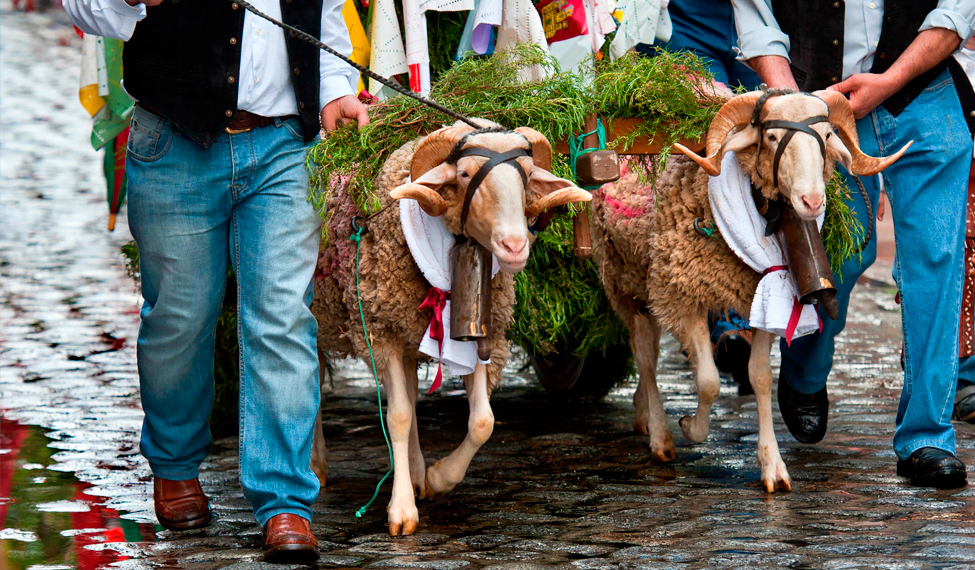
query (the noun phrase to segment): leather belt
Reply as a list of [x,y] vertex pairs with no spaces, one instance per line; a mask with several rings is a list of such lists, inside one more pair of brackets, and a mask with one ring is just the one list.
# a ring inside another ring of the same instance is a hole
[[[255,128],[259,128],[274,124],[274,117],[266,117],[252,113],[247,111],[239,110],[234,120],[225,128],[225,132],[232,134],[237,134],[249,131]],[[141,102],[137,105],[155,116],[162,117],[162,115],[151,107]],[[298,115],[287,115],[289,116],[278,117],[282,120],[287,120],[293,118],[298,118]]]
[[[275,117],[267,117],[255,114],[247,111],[239,110],[234,120],[225,128],[225,132],[232,134],[237,134],[249,131],[255,128],[259,128],[274,124]],[[285,120],[298,116],[294,115],[284,116],[279,119]]]

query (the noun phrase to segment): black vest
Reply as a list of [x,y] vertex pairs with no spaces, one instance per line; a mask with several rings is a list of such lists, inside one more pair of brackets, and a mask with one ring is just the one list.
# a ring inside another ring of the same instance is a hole
[[[782,31],[789,36],[791,45],[789,53],[792,71],[799,88],[804,91],[822,90],[841,79],[843,66],[845,2],[841,0],[772,0],[773,12]],[[871,69],[871,73],[883,73],[894,63],[918,35],[918,30],[928,13],[937,7],[938,0],[889,0],[885,2],[881,35]],[[881,103],[893,115],[899,115],[946,67],[947,59],[910,82],[901,90]]]
[[[137,24],[134,34],[124,47],[123,56],[124,88],[135,98],[160,115],[178,125],[185,134],[207,149],[236,116],[242,35],[245,10],[230,0],[169,0],[155,7],[147,7],[147,17]],[[319,102],[320,72],[318,48],[285,33],[293,86],[307,142],[320,131]],[[322,0],[282,0],[281,5],[283,21],[315,37],[320,38]]]

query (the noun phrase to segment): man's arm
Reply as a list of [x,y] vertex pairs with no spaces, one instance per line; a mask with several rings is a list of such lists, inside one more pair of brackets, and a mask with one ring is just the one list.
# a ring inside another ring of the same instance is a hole
[[848,95],[855,118],[860,119],[868,114],[885,100],[899,91],[913,79],[932,68],[958,49],[962,39],[956,31],[943,28],[931,28],[921,32],[889,69],[882,74],[864,73],[855,75],[827,88]]
[[[320,55],[320,88],[321,122],[326,131],[335,130],[338,119],[355,119],[360,127],[365,126],[369,121],[365,106],[356,97],[360,74],[348,64],[336,57],[323,51]],[[352,45],[342,13],[345,0],[324,0],[321,28],[321,41],[346,56],[352,56]]]
[[782,32],[772,13],[771,0],[732,0],[738,37],[738,46],[739,58],[752,68],[769,87],[798,89],[789,65],[788,52],[790,48],[790,41],[787,35]]
[[[127,41],[133,34],[136,24],[146,16],[145,5],[138,3],[131,5],[125,0],[63,0],[63,7],[71,20],[83,33],[124,40]],[[157,4],[163,0],[146,0],[151,5]]]

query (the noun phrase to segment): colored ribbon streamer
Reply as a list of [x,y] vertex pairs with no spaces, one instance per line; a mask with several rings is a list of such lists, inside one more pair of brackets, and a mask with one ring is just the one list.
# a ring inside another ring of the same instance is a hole
[[[786,330],[785,338],[787,345],[791,347],[791,342],[797,329],[801,315],[803,307],[797,296],[795,299]],[[789,271],[788,265],[776,265],[768,268],[763,271],[763,276],[778,271]],[[820,318],[819,324],[820,333],[822,330],[822,322]]]
[[[420,305],[419,310],[432,309],[433,313],[429,326],[430,330],[430,338],[437,340],[441,358],[442,357],[444,336],[443,315],[443,311],[449,298],[449,293],[432,286],[426,297]],[[430,395],[442,385],[442,364],[438,359],[438,367],[435,379],[428,392]]]

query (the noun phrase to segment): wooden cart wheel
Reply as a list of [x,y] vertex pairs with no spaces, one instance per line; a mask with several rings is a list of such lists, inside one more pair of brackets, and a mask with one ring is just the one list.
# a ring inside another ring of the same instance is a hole
[[530,353],[530,359],[540,384],[552,395],[560,399],[577,400],[597,400],[607,395],[612,388],[625,380],[631,371],[631,353],[628,345],[616,345],[607,349],[604,354],[596,352],[586,357],[579,357],[572,355],[573,349],[562,346],[548,355],[542,356]]

